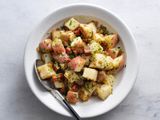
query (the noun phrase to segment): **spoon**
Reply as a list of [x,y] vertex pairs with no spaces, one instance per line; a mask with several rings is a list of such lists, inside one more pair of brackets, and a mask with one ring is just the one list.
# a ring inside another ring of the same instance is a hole
[[73,108],[62,95],[59,91],[54,88],[52,87],[54,86],[50,86],[52,85],[48,83],[48,82],[41,79],[38,72],[37,67],[43,64],[43,62],[42,61],[37,59],[35,63],[35,67],[34,65],[35,69],[35,71],[38,79],[45,89],[48,91],[59,101],[67,108],[69,108],[66,110],[70,110],[69,111],[76,119],[77,120],[81,120],[80,116],[79,116],[75,110]]

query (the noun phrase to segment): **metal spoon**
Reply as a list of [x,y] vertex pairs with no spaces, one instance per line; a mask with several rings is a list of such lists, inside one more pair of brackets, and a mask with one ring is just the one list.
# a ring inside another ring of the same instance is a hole
[[61,94],[59,91],[53,88],[52,88],[51,84],[50,84],[47,82],[41,79],[37,70],[37,67],[41,65],[42,65],[41,62],[41,60],[36,60],[35,64],[34,68],[35,66],[35,71],[38,79],[40,82],[44,87],[47,91],[48,91],[59,101],[67,108],[68,108],[69,112],[73,114],[72,115],[77,119],[75,120],[81,120],[80,116],[77,114],[77,113],[72,107]]

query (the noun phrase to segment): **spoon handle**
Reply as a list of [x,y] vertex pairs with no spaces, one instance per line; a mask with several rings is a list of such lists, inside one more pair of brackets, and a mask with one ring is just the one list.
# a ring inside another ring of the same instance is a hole
[[59,101],[63,103],[64,105],[65,103],[65,105],[68,109],[70,112],[71,114],[72,112],[72,114],[76,119],[77,120],[81,120],[80,116],[79,116],[75,110],[73,108],[66,100],[61,94],[61,92],[60,94],[58,90],[51,90],[52,95]]

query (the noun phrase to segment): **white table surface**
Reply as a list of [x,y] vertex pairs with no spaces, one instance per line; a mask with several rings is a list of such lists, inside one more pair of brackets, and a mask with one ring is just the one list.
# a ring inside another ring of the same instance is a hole
[[[23,58],[25,45],[28,36],[31,31],[36,24],[46,16],[57,8],[67,4],[73,3],[82,2],[82,0],[0,0],[0,120],[60,120],[64,119],[69,120],[72,118],[67,118],[56,113],[50,110],[40,103],[38,99],[34,96],[29,87],[26,81],[23,64]],[[137,42],[139,54],[140,56],[141,64],[137,80],[133,89],[129,95],[120,105],[110,112],[98,117],[92,118],[94,120],[160,120],[160,35],[160,0],[93,0],[83,0],[83,2],[98,4],[114,12],[126,22],[132,31],[135,36]]]

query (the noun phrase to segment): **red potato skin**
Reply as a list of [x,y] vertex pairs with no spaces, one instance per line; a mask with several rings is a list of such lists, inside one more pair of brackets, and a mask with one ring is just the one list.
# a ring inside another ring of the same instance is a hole
[[80,43],[78,43],[73,47],[71,48],[75,55],[76,54],[80,54],[84,53],[84,47],[86,46],[84,42]]
[[77,29],[73,31],[76,36],[80,36],[82,34],[80,28],[77,28]]
[[105,79],[107,76],[105,72],[106,71],[99,71],[98,74],[97,78],[97,82],[102,83]]
[[52,54],[52,56],[54,59],[60,63],[66,63],[67,61],[67,63],[71,60],[67,54],[65,52],[63,56],[59,55]]
[[118,34],[114,34],[112,39],[112,43],[111,48],[114,48],[117,44],[119,41]]
[[106,51],[108,55],[112,57],[113,59],[117,57],[113,52],[111,49],[109,49]]
[[72,49],[74,53],[74,54],[79,55],[77,54],[81,54],[85,51],[83,49],[79,48],[76,49],[72,48]]
[[42,50],[42,52],[45,51],[49,52],[52,51],[51,41],[52,42],[50,39],[46,39],[42,41],[41,41],[39,45],[40,50]]
[[114,53],[112,49],[109,49],[105,52],[107,52],[109,56],[110,56],[114,59],[119,55],[115,53]]
[[125,64],[125,55],[124,54],[120,55],[122,56],[122,61],[121,59],[120,65],[118,69],[118,71],[122,70],[124,68]]
[[67,52],[66,51],[63,45],[64,44],[57,44],[53,47],[52,47],[54,54],[59,54]]
[[67,94],[66,98],[68,102],[73,103],[71,104],[75,104],[79,101],[78,100],[73,91],[68,91]]
[[85,62],[85,61],[82,57],[78,56],[74,58],[68,63],[68,66],[73,70],[75,70],[78,65],[80,64],[84,64]]

